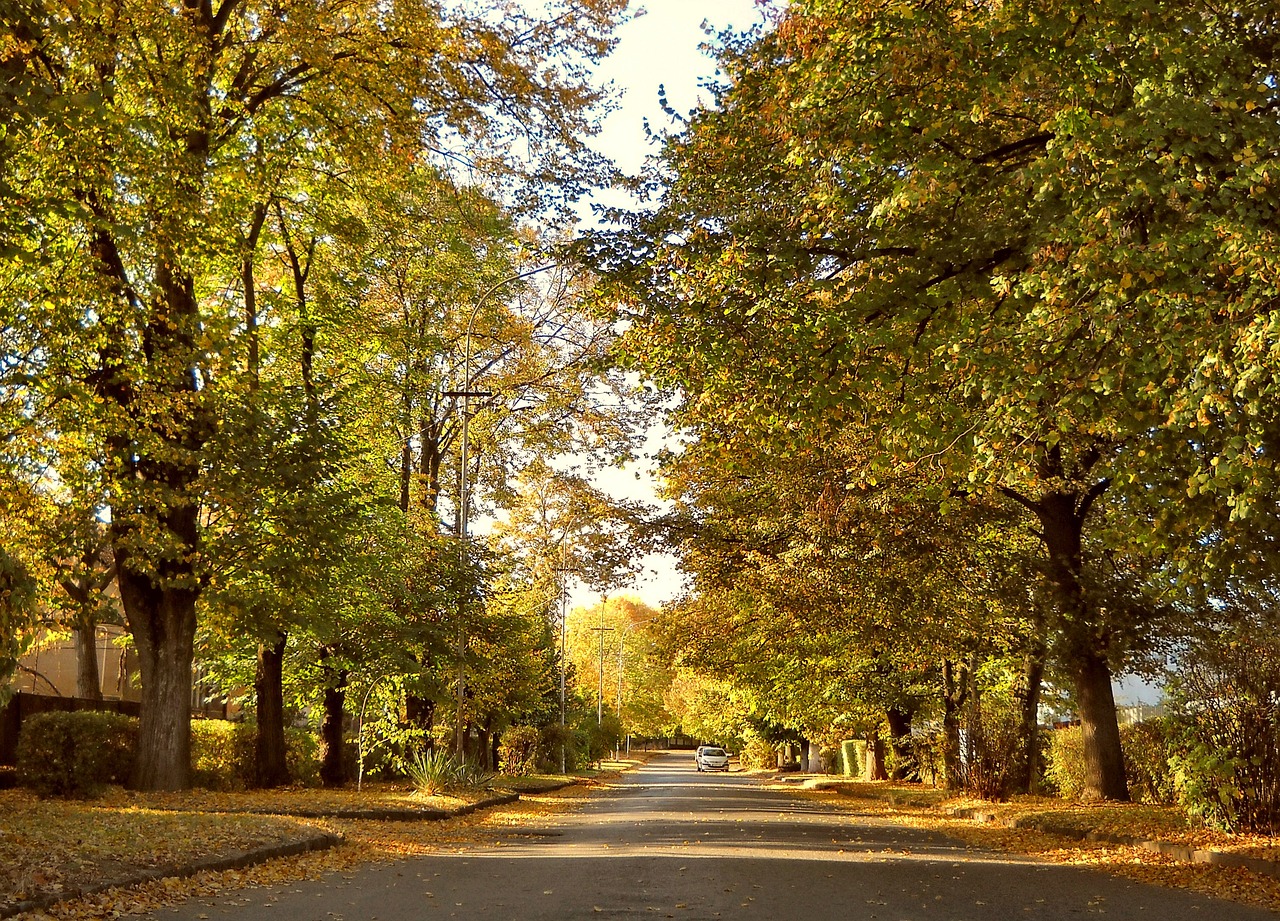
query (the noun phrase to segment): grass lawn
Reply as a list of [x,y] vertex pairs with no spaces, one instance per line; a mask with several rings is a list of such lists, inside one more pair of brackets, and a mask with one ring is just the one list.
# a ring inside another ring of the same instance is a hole
[[[151,910],[179,899],[348,869],[361,863],[425,853],[461,843],[478,828],[526,825],[582,795],[586,787],[635,762],[608,763],[579,775],[498,776],[488,790],[460,790],[447,795],[421,796],[407,783],[377,782],[335,790],[304,788],[241,792],[136,793],[113,787],[96,800],[42,799],[22,789],[0,789],[0,911],[26,900],[138,876],[140,872],[179,867],[203,860],[296,841],[325,832],[343,835],[345,844],[330,850],[276,860],[240,870],[202,873],[187,879],[165,879],[61,903],[48,910],[31,913],[32,918],[96,918]],[[422,812],[425,819],[506,792],[520,792],[521,802],[445,821],[404,821],[405,813]],[[381,811],[395,814],[396,819],[361,817]]]
[[1181,808],[1114,803],[1087,805],[1040,797],[1022,797],[1003,804],[949,795],[946,791],[912,785],[883,782],[853,782],[841,777],[807,778],[797,793],[832,800],[841,810],[876,815],[950,835],[974,846],[1028,855],[1056,862],[1090,866],[1142,881],[1183,888],[1280,911],[1280,880],[1249,870],[1188,863],[1136,847],[1085,841],[1024,827],[1015,828],[949,815],[952,808],[976,808],[1002,819],[1013,819],[1082,832],[1094,830],[1111,834],[1161,840],[1198,849],[1231,852],[1269,860],[1280,860],[1280,839],[1259,835],[1232,835],[1191,822]]

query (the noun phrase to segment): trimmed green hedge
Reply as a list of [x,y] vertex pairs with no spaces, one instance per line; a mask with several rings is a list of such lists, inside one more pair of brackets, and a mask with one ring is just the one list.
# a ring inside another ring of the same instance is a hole
[[134,765],[138,736],[138,722],[136,718],[110,712],[85,710],[83,711],[37,713],[24,721],[19,739],[17,773],[19,782],[42,795],[89,796],[97,794],[107,785],[126,783]]

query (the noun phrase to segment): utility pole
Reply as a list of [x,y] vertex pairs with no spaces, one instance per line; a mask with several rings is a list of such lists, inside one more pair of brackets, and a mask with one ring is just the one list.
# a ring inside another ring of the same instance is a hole
[[567,547],[562,539],[561,546],[562,555],[561,564],[556,570],[560,575],[560,648],[559,701],[561,738],[560,765],[561,775],[567,772],[566,745],[566,698],[567,620],[566,606],[567,600],[567,582],[568,574],[571,570],[567,565]]
[[605,608],[607,604],[607,600],[601,603],[600,618],[600,626],[592,629],[599,634],[598,692],[598,706],[597,723],[598,727],[602,725],[603,695],[603,672],[604,650],[604,636],[606,632],[613,632],[613,628],[604,627]]
[[[626,631],[625,626],[619,633],[618,674],[617,703],[617,710],[620,728],[623,724],[622,715],[622,709],[624,665],[624,651]],[[621,734],[615,745],[615,760],[619,760],[621,753]]]
[[[463,389],[444,392],[444,396],[461,399],[462,422],[459,473],[459,493],[456,532],[459,539],[459,560],[461,573],[468,558],[467,549],[470,495],[468,491],[468,465],[470,402],[471,397],[488,398],[494,396],[490,391],[472,390],[472,339],[478,313],[494,293],[511,283],[551,269],[556,263],[550,263],[510,275],[491,285],[476,300],[470,312],[465,334],[465,351],[463,367]],[[457,675],[455,745],[459,760],[464,757],[464,715],[466,634],[465,630],[466,596],[459,599],[457,634]]]

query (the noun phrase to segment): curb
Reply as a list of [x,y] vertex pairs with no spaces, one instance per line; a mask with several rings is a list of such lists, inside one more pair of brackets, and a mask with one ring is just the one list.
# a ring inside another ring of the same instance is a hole
[[272,860],[328,849],[343,843],[344,839],[341,835],[322,833],[304,839],[198,860],[186,865],[162,867],[92,885],[63,890],[57,894],[27,900],[0,907],[0,920],[28,911],[48,909],[59,903],[98,894],[114,888],[128,888],[167,878],[184,879],[206,871],[215,872],[244,868]]
[[1085,830],[1057,825],[1030,817],[1001,818],[995,811],[973,807],[956,807],[945,810],[952,817],[974,820],[980,823],[998,824],[1010,829],[1028,829],[1076,840],[1136,847],[1170,857],[1181,862],[1227,868],[1244,868],[1280,880],[1280,861],[1214,850],[1198,849],[1161,840],[1099,831],[1095,829]]
[[523,796],[536,796],[559,791],[579,784],[579,780],[568,780],[535,789],[531,789],[516,791],[514,795],[518,797]]

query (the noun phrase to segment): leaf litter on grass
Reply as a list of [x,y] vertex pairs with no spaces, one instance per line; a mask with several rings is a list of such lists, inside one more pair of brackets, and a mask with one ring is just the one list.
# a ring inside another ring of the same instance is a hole
[[[1081,805],[1043,798],[1029,798],[1001,804],[950,797],[944,792],[885,783],[840,783],[841,804],[855,804],[859,814],[876,816],[947,835],[974,847],[1017,854],[1059,863],[1090,867],[1147,883],[1186,890],[1280,911],[1280,880],[1243,868],[1231,868],[1189,863],[1139,847],[1079,840],[1028,827],[1015,828],[945,814],[945,807],[964,806],[993,810],[1002,818],[1025,817],[1077,832],[1095,829],[1113,834],[1172,841],[1198,848],[1212,848],[1271,859],[1280,858],[1280,848],[1274,838],[1254,835],[1230,835],[1210,829],[1190,827],[1183,813],[1174,808],[1129,804]],[[831,799],[834,790],[795,790],[796,794]]]
[[[509,828],[527,828],[547,823],[587,792],[576,785],[554,793],[528,794],[510,805],[443,821],[413,822],[340,818],[295,818],[244,812],[245,800],[258,794],[132,794],[115,790],[100,802],[42,800],[20,791],[0,791],[0,868],[11,873],[15,888],[0,890],[0,908],[22,899],[14,896],[18,876],[36,874],[54,884],[51,871],[61,864],[78,867],[74,873],[64,873],[59,885],[29,894],[51,894],[84,885],[75,879],[110,880],[99,871],[119,867],[144,870],[290,840],[322,831],[343,835],[345,843],[328,850],[272,860],[246,868],[156,880],[70,900],[15,916],[22,921],[81,921],[150,912],[191,898],[227,900],[228,894],[245,888],[269,886],[349,871],[364,864],[500,842]],[[346,791],[328,791],[327,803],[341,805],[356,802]],[[239,801],[240,811],[198,812],[195,807],[213,808]],[[266,793],[259,803],[277,803],[285,793]],[[139,806],[138,802],[164,802],[167,811]],[[11,881],[0,875],[0,886]],[[381,798],[391,791],[374,791]]]

